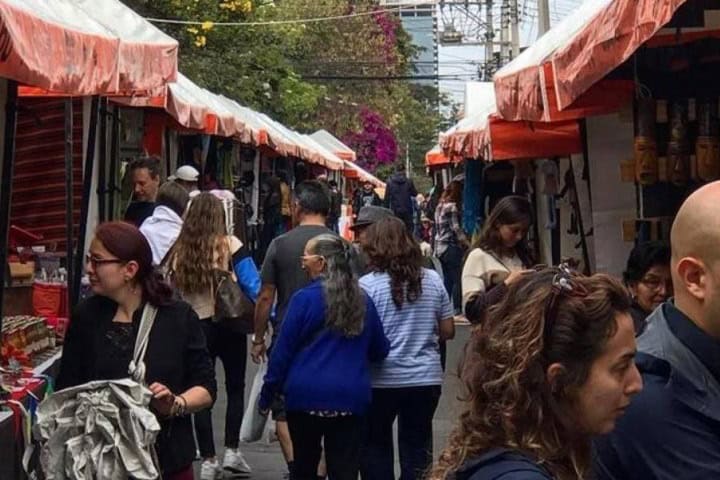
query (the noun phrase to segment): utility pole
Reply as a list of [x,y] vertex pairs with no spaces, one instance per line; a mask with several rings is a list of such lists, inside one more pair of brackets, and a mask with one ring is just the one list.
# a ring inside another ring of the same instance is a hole
[[550,28],[550,17],[549,0],[538,0],[538,38],[545,34]]
[[508,62],[510,57],[508,33],[509,33],[509,4],[508,0],[502,0],[501,8],[500,27],[500,66],[504,65]]
[[519,15],[518,0],[510,0],[510,6],[511,10],[510,15],[511,40],[512,44],[511,51],[512,49],[512,59],[516,58],[520,53],[519,19]]
[[405,162],[406,170],[406,174],[408,178],[411,178],[411,175],[410,160],[409,143],[406,143],[406,157]]
[[494,72],[494,29],[493,14],[492,10],[493,6],[493,0],[486,0],[486,37],[485,52],[484,81],[492,81],[492,76]]

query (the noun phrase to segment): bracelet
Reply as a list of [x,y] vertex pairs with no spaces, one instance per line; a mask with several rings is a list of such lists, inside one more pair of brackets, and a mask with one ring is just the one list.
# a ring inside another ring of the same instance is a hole
[[187,400],[181,395],[179,395],[174,398],[174,405],[172,415],[174,417],[182,417],[186,416],[187,412]]

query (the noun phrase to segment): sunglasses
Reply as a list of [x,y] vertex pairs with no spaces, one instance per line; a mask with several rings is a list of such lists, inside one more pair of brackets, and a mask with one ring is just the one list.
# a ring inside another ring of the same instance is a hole
[[571,269],[567,264],[562,264],[555,268],[556,272],[552,281],[552,289],[545,308],[544,317],[543,337],[546,342],[550,337],[555,323],[556,323],[560,299],[563,295],[569,297],[577,297],[581,298],[587,296],[589,292],[584,286],[577,281],[578,276]]

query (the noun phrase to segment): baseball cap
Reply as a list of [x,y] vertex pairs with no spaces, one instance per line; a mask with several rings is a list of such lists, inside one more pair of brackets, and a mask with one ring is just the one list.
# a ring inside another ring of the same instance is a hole
[[361,227],[365,227],[373,224],[385,218],[392,217],[394,216],[393,212],[387,208],[375,206],[365,206],[360,209],[357,219],[354,224],[350,227],[352,231]]
[[189,165],[185,165],[178,168],[174,176],[170,177],[173,180],[179,180],[189,182],[198,182],[199,178],[199,174],[198,170],[193,167]]

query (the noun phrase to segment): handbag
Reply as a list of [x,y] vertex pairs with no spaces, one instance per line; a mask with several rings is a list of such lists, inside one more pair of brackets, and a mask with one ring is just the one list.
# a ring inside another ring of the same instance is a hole
[[214,287],[215,309],[213,319],[214,322],[219,323],[238,333],[245,334],[251,334],[254,330],[254,314],[255,308],[253,303],[244,293],[230,272],[216,268],[213,272],[214,276]]
[[265,429],[268,419],[268,415],[264,415],[260,413],[259,406],[260,395],[264,381],[264,377],[267,371],[267,361],[261,362],[255,375],[253,381],[246,411],[243,417],[240,432],[240,440],[243,442],[255,442],[260,440]]
[[155,307],[145,304],[128,372],[129,378],[117,380],[99,380],[57,391],[41,402],[37,409],[37,422],[34,428],[34,436],[39,448],[38,464],[30,466],[34,448],[27,448],[23,460],[25,468],[32,478],[42,474],[46,480],[125,480],[130,477],[139,480],[154,480],[160,478],[161,474],[155,451],[155,442],[160,430],[160,425],[155,415],[149,408],[153,393],[145,386],[145,365],[144,360],[150,334],[157,312]]

